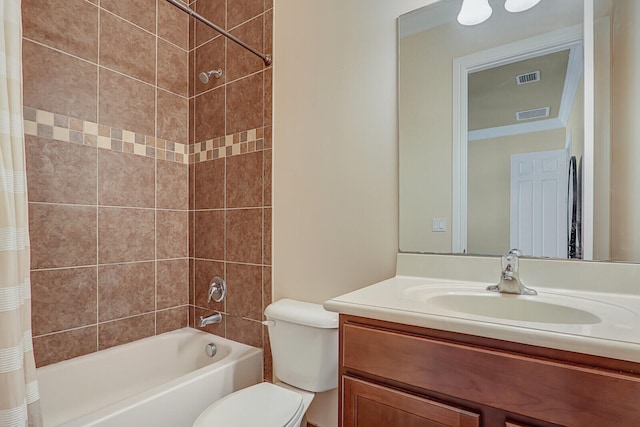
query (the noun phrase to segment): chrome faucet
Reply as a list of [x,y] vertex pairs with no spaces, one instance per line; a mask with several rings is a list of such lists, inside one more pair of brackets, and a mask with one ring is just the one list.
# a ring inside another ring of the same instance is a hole
[[206,317],[202,316],[200,316],[200,327],[204,327],[210,324],[220,323],[222,320],[222,316],[220,312],[214,312],[214,313]]
[[498,284],[487,287],[487,290],[496,292],[523,295],[537,295],[536,291],[525,286],[519,276],[519,257],[521,256],[521,252],[517,249],[513,249],[508,253],[502,256],[502,271],[500,280]]

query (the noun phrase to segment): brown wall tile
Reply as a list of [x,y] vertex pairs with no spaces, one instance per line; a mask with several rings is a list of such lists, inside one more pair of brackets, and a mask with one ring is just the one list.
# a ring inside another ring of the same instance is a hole
[[97,351],[96,338],[96,326],[87,327],[34,338],[33,343],[37,368]]
[[[225,0],[198,0],[195,4],[195,11],[202,15],[210,21],[223,29],[227,29],[226,22],[226,18],[225,14],[226,8]],[[196,47],[213,38],[219,36],[218,32],[201,23],[196,20],[195,27],[195,33]]]
[[264,159],[264,176],[263,180],[264,196],[263,200],[264,206],[272,206],[272,150],[268,149],[263,151]]
[[184,144],[188,144],[188,99],[160,89],[158,89],[158,110],[157,137]]
[[265,308],[273,302],[272,281],[272,268],[265,266],[263,269],[263,313]]
[[97,62],[98,48],[98,8],[82,0],[68,0],[64,1],[54,0],[22,0],[23,33],[24,37],[55,48],[95,63]]
[[226,263],[226,279],[228,290],[226,311],[230,314],[249,318],[262,321],[262,267],[258,265],[253,265],[230,263]]
[[31,268],[36,269],[58,267],[96,265],[96,207],[29,203],[29,221],[31,241]]
[[23,89],[24,105],[30,107],[74,117],[95,122],[97,118],[97,100],[96,96],[97,84],[97,66],[37,44],[24,40],[23,45]]
[[259,207],[263,205],[263,152],[256,152],[234,156],[227,158],[226,177],[226,187],[227,191],[226,198],[227,208],[250,207]]
[[156,314],[156,334],[160,334],[183,328],[188,326],[188,306],[185,305],[180,307],[159,311]]
[[[188,140],[189,144],[195,144],[195,98],[191,97],[189,100],[189,119]],[[193,78],[190,78],[190,81],[193,81]],[[192,91],[190,87],[190,94]]]
[[155,229],[154,225],[155,215],[153,210],[126,208],[112,208],[100,207],[98,213],[98,234],[99,240],[98,259],[100,264],[151,260],[155,258]]
[[264,149],[268,149],[272,148],[272,126],[265,126],[264,131]]
[[100,20],[100,65],[139,79],[151,84],[155,84],[156,52],[156,37],[124,20],[119,18],[108,12],[101,11]]
[[188,184],[189,191],[189,209],[191,210],[195,209],[195,190],[196,168],[196,164],[189,164],[189,186]]
[[262,324],[256,321],[246,320],[239,317],[226,316],[226,337],[232,340],[260,348],[262,347]]
[[[223,37],[218,37],[195,49],[195,77],[192,77],[192,80],[195,84],[195,93],[199,94],[203,92],[225,84],[228,79],[229,69],[227,65],[225,68],[225,51],[226,39]],[[220,69],[224,72],[220,78],[211,78],[208,83],[202,83],[198,76],[200,72],[214,70]]]
[[85,326],[97,323],[97,275],[96,267],[31,271],[32,319],[32,324],[34,336]]
[[259,73],[234,82],[228,85],[226,99],[226,134],[230,134],[263,126],[263,73]]
[[163,209],[181,209],[185,210],[189,208],[188,203],[188,165],[180,164],[173,162],[157,160],[157,182],[156,186],[157,196],[157,207]]
[[262,234],[263,216],[262,209],[237,209],[226,212],[226,261],[260,264],[262,260]]
[[137,155],[116,152],[109,150],[98,149],[98,199],[100,205],[113,206],[146,207],[152,209],[155,205],[155,160]]
[[264,12],[264,0],[227,0],[227,12],[228,28],[232,28],[259,15]]
[[263,241],[263,263],[266,265],[272,265],[272,208],[264,208],[264,225],[263,232],[264,236]]
[[196,260],[191,256],[190,255],[189,262],[189,304],[194,306],[195,302],[195,268]]
[[155,91],[154,87],[105,69],[101,67],[100,72],[99,94],[100,112],[99,122],[102,124],[141,133],[147,135],[154,135],[155,117]]
[[[195,60],[196,60],[195,50],[190,50],[188,56],[188,96],[192,97],[195,93],[195,80],[198,80],[196,76]],[[191,123],[193,122],[193,116],[191,115],[193,110],[193,105],[190,104],[190,138],[192,138],[193,127]],[[190,101],[192,102],[194,101],[191,97]]]
[[157,261],[157,308],[158,310],[185,305],[189,303],[188,299],[189,295],[188,289],[189,279],[189,261],[186,259],[177,259],[179,260]]
[[195,212],[195,257],[212,260],[224,260],[225,250],[225,211],[217,210],[215,211],[201,211]]
[[265,126],[271,126],[273,121],[272,114],[272,68],[267,68],[264,73],[264,122],[263,122]]
[[158,86],[162,88],[184,97],[188,96],[188,70],[189,72],[188,61],[189,56],[188,52],[160,39],[158,42]]
[[194,195],[195,193],[195,209],[214,209],[223,208],[225,203],[225,158],[196,163],[194,166],[195,172]]
[[155,314],[151,313],[143,315],[119,320],[111,322],[103,323],[98,326],[98,349],[101,350],[134,341],[154,335],[155,329]]
[[158,210],[156,213],[156,223],[157,259],[187,258],[188,254],[188,223],[189,215],[187,211],[180,211]]
[[[227,42],[227,80],[232,81],[252,73],[259,71],[263,68],[263,61],[258,57],[238,44],[231,42]],[[264,33],[263,24],[263,17],[259,16],[245,23],[230,32],[232,34],[259,51],[263,51],[263,37]]]
[[[264,54],[273,54],[273,9],[265,3],[265,6],[268,10],[264,13]],[[264,3],[268,2],[268,0]]]
[[90,204],[95,204],[97,199],[96,192],[96,148],[25,135],[27,176],[29,187],[29,201],[57,203]]
[[133,1],[129,0],[101,0],[100,5],[103,8],[112,12],[120,17],[125,19],[155,34],[156,26],[156,0],[137,0]]
[[222,136],[229,132],[225,132],[225,88],[218,88],[199,95],[195,98],[195,143]]
[[189,15],[180,10],[168,2],[161,0],[158,3],[158,36],[185,50],[189,50]]
[[99,321],[102,322],[136,315],[154,310],[155,274],[155,262],[150,262],[107,265],[98,267],[98,295]]

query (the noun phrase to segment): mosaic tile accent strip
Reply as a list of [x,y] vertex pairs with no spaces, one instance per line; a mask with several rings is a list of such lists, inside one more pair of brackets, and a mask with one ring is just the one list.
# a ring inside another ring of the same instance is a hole
[[189,162],[189,145],[170,141],[143,134],[78,119],[55,113],[24,107],[23,111],[24,117],[24,133],[28,135],[55,139],[61,141],[80,144],[127,153],[185,164]]
[[209,160],[264,150],[264,128],[258,128],[204,141],[189,145],[189,163],[196,163]]
[[170,141],[143,134],[78,119],[59,114],[27,107],[23,107],[25,134],[85,145],[185,164],[191,164],[214,159],[227,157],[264,150],[264,128],[252,129],[192,144],[184,144]]

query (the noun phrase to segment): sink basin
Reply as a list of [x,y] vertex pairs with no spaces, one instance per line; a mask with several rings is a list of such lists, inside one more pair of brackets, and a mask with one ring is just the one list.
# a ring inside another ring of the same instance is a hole
[[497,318],[527,322],[569,324],[584,325],[601,323],[600,317],[588,311],[569,306],[539,301],[532,297],[526,297],[514,295],[463,293],[451,293],[432,296],[424,301],[446,310],[490,318]]

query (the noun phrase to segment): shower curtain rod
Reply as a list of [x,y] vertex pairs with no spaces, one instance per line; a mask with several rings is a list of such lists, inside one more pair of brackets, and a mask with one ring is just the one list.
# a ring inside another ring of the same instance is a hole
[[272,57],[268,54],[263,54],[224,30],[185,5],[178,0],[165,0],[167,1],[180,9],[201,22],[215,30],[227,38],[228,38],[262,59],[264,64],[268,66],[272,64]]

